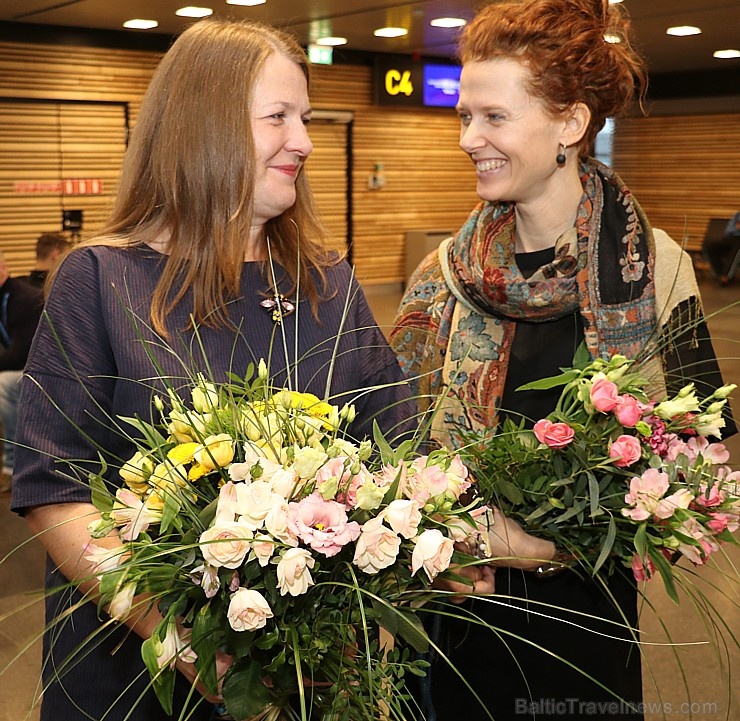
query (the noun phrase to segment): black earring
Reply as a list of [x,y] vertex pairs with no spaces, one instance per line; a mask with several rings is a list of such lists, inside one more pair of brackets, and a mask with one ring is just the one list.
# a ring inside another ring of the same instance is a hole
[[560,144],[560,147],[563,149],[556,155],[556,163],[561,167],[565,165],[566,161],[566,157],[564,153],[567,147],[566,145]]

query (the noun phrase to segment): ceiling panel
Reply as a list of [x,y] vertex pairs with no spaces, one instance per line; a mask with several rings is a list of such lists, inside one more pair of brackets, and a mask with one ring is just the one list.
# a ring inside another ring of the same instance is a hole
[[[418,53],[435,56],[452,56],[456,30],[442,30],[429,27],[429,20],[438,16],[472,17],[480,0],[430,0],[426,2],[401,2],[397,0],[269,0],[263,5],[248,7],[229,5],[223,0],[189,0],[190,3],[212,7],[216,16],[253,19],[292,29],[304,44],[313,40],[317,32],[348,37],[348,49],[375,52]],[[711,57],[715,49],[740,48],[740,0],[623,0],[632,20],[636,44],[646,57],[651,73],[684,72],[692,70],[714,70],[734,67],[740,69],[740,60],[719,60]],[[0,0],[0,20],[24,23],[121,30],[124,20],[134,17],[156,19],[160,26],[153,32],[169,35],[178,34],[191,20],[177,17],[174,12],[188,0]],[[667,36],[664,31],[671,24],[693,24],[703,29],[702,35],[682,38]],[[394,39],[375,38],[371,32],[382,25],[395,25],[408,28],[407,37]]]

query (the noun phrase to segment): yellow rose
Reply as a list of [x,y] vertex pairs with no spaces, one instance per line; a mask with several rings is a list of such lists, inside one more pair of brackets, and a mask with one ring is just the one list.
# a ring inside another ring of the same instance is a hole
[[120,470],[119,474],[126,484],[130,488],[135,492],[141,494],[145,492],[148,488],[148,480],[154,469],[154,463],[151,458],[137,451],[132,458],[127,461]]
[[227,434],[221,434],[210,436],[205,439],[202,446],[194,453],[194,458],[197,463],[210,470],[226,467],[233,461],[235,451],[233,439]]

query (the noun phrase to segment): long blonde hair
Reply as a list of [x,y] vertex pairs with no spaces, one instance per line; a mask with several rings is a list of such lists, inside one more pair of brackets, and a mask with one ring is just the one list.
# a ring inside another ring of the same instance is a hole
[[[246,242],[250,231],[255,181],[254,144],[251,129],[250,108],[256,79],[267,57],[276,52],[297,63],[309,81],[307,56],[292,36],[264,24],[209,19],[194,24],[181,34],[159,64],[147,91],[122,166],[117,195],[110,217],[99,235],[79,245],[141,246],[169,233],[167,259],[153,296],[150,321],[157,332],[166,336],[165,317],[192,289],[194,322],[222,328],[230,323],[226,303],[239,294]],[[321,282],[325,283],[324,270],[330,261],[323,249],[326,233],[317,215],[307,178],[302,171],[296,181],[296,204],[265,226],[273,257],[285,270],[294,288],[299,279],[301,294],[309,299],[316,313],[318,290],[310,271],[316,271]]]

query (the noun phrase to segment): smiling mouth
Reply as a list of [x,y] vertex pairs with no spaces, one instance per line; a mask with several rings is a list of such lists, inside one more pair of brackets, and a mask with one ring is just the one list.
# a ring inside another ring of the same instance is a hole
[[503,160],[487,160],[483,161],[479,161],[475,162],[475,167],[478,172],[483,172],[492,170],[496,170],[501,168],[505,165],[507,161]]

